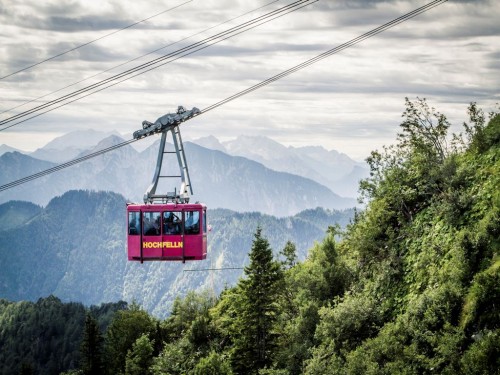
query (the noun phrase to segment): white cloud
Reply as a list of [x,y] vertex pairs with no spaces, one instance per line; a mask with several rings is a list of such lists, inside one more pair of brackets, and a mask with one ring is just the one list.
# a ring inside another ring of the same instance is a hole
[[[500,10],[492,1],[450,1],[434,9],[364,42],[206,114],[183,126],[183,130],[193,139],[213,134],[221,139],[243,134],[263,134],[289,145],[321,145],[329,149],[334,148],[360,159],[368,155],[371,150],[392,142],[404,108],[404,97],[426,97],[431,104],[457,124],[464,122],[468,102],[475,101],[487,111],[499,100]],[[130,134],[146,119],[153,120],[180,105],[204,108],[349,40],[428,2],[420,0],[385,1],[323,1],[111,88],[0,133],[0,142],[27,149],[34,143],[33,134],[41,133],[37,140],[66,131],[89,128]],[[193,34],[269,2],[227,1],[193,1],[175,10],[154,18],[139,27],[125,30],[55,60],[3,80],[0,86],[0,112]],[[103,1],[99,2],[75,1],[37,2],[33,0],[22,0],[12,6],[0,3],[0,50],[0,72],[2,76],[57,53],[109,33],[113,28],[146,18],[167,8],[164,2]],[[207,37],[263,13],[289,3],[281,0],[253,14],[245,16],[164,50],[163,54]],[[107,73],[57,93],[45,99],[55,98],[107,77]],[[118,69],[114,73],[157,57],[157,53]],[[17,110],[29,109],[31,104]]]

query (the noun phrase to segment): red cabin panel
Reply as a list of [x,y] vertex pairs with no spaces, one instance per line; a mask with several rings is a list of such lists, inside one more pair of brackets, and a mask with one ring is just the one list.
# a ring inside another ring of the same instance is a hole
[[127,204],[128,242],[128,260],[133,261],[151,261],[155,260],[166,261],[174,261],[201,260],[206,259],[207,249],[207,239],[206,206],[202,204],[179,204],[170,203],[166,204]]

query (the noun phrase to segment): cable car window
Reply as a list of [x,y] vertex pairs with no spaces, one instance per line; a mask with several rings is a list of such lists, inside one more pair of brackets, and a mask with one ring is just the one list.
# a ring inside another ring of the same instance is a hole
[[182,211],[167,211],[163,213],[163,234],[166,235],[172,234],[175,235],[180,235],[182,230]]
[[199,234],[200,230],[200,226],[199,221],[200,215],[199,211],[186,211],[185,214],[185,234],[189,235],[190,234]]
[[129,222],[128,233],[130,235],[139,235],[141,230],[140,223],[140,212],[129,212],[128,215],[128,224]]
[[143,219],[144,235],[160,235],[160,219],[161,217],[160,212],[143,212]]
[[207,233],[207,223],[206,216],[206,212],[204,209],[203,214],[203,233]]

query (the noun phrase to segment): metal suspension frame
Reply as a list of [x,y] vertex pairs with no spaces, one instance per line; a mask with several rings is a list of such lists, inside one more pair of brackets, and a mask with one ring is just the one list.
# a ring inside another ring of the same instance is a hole
[[[166,203],[170,202],[179,203],[188,203],[190,196],[193,192],[190,180],[188,167],[184,151],[184,148],[178,124],[163,130],[159,149],[156,167],[153,179],[151,184],[144,195],[144,203]],[[176,153],[180,175],[161,175],[161,172],[163,160],[165,154],[171,154]],[[173,192],[167,192],[167,194],[156,194],[157,186],[160,178],[181,178],[181,184],[178,193],[175,188]],[[168,132],[172,133],[173,142],[175,151],[165,151],[167,134]]]

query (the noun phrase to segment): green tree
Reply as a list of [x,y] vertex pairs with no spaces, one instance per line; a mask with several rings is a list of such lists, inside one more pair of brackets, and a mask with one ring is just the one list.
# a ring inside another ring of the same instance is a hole
[[208,317],[208,312],[215,302],[208,290],[201,293],[197,293],[190,290],[184,298],[177,297],[174,302],[171,315],[163,322],[162,327],[169,340],[176,340],[182,337],[189,329],[194,321],[201,316]]
[[186,338],[182,338],[174,342],[166,343],[162,351],[159,356],[154,358],[151,368],[153,375],[181,375],[190,373],[195,365],[197,360],[193,352],[190,344]]
[[425,99],[418,99],[414,102],[406,98],[406,108],[403,114],[404,120],[401,125],[402,130],[397,137],[397,143],[389,147],[385,147],[383,152],[373,151],[367,159],[370,169],[370,177],[359,184],[362,197],[375,200],[373,204],[383,206],[385,222],[379,226],[390,225],[399,227],[412,220],[416,214],[432,202],[431,197],[436,194],[441,192],[447,176],[443,171],[444,162],[450,151],[447,142],[447,131],[450,125],[446,117],[429,106]]
[[449,153],[449,149],[447,143],[447,132],[450,126],[446,116],[438,112],[433,108],[429,107],[425,99],[418,98],[414,103],[407,98],[405,98],[406,108],[402,116],[406,119],[401,124],[402,133],[398,133],[398,147],[402,149],[417,151],[426,153],[428,157],[436,158],[441,164]]
[[285,259],[281,261],[281,263],[283,268],[285,269],[289,269],[293,267],[297,262],[297,260],[296,247],[294,243],[288,240],[283,249],[280,253],[280,255]]
[[484,375],[495,374],[500,374],[500,330],[498,329],[494,331],[485,330],[475,336],[475,341],[462,356],[461,361],[461,369],[464,374]]
[[107,369],[108,373],[113,374],[122,374],[125,372],[126,358],[128,352],[133,346],[137,339],[144,334],[150,334],[156,332],[156,325],[154,319],[145,311],[140,308],[137,304],[133,303],[128,310],[122,310],[117,312],[107,330],[105,340],[105,353]]
[[151,374],[150,367],[153,361],[153,344],[150,340],[147,334],[143,334],[143,335],[139,337],[133,345],[131,350],[128,351],[126,359],[125,372],[126,375],[147,375]]
[[195,375],[232,375],[233,373],[230,365],[227,359],[220,355],[213,350],[208,356],[201,359],[195,367],[193,373]]
[[329,226],[325,237],[321,243],[316,243],[310,251],[306,261],[284,271],[277,301],[279,305],[279,313],[274,330],[278,333],[278,347],[274,355],[273,370],[281,369],[292,375],[304,373],[304,362],[311,356],[311,349],[318,343],[315,334],[320,318],[319,311],[322,305],[329,304],[344,293],[351,280],[351,276],[346,265],[339,254],[338,245],[335,239],[339,234],[339,228],[335,226]]
[[103,364],[102,360],[103,350],[103,338],[96,320],[90,313],[87,313],[84,326],[83,337],[80,349],[81,356],[80,363],[80,367],[84,374],[89,375],[98,375],[103,373]]
[[250,263],[244,270],[246,278],[240,280],[239,285],[242,297],[236,322],[237,331],[234,337],[233,360],[233,369],[240,374],[257,374],[258,370],[272,365],[272,356],[276,343],[276,336],[272,329],[278,315],[276,299],[278,292],[278,286],[282,276],[280,265],[273,257],[273,253],[267,240],[263,237],[259,226],[254,236],[252,248],[249,255]]

